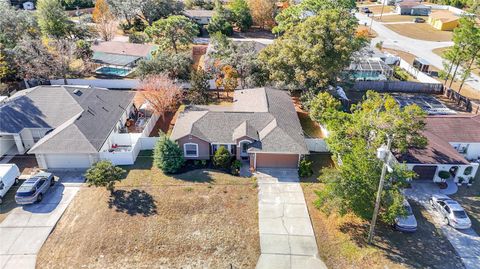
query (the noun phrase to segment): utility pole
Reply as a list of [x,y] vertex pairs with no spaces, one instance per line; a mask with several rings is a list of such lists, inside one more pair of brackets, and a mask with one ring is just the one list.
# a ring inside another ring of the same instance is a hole
[[391,146],[392,139],[391,135],[387,135],[387,146],[385,154],[384,152],[384,157],[382,171],[377,194],[376,199],[374,211],[372,219],[368,237],[368,243],[371,244],[373,239],[376,222],[380,206],[381,196],[383,189],[385,177],[388,165],[387,162]]
[[380,17],[380,21],[382,21],[383,14],[384,10],[385,2],[389,0],[382,0],[382,7]]

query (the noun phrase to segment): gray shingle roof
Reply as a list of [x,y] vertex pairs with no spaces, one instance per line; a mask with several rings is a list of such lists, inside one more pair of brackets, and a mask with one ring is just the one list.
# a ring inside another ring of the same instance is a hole
[[[171,137],[173,140],[177,140],[187,135],[192,135],[211,143],[235,143],[235,139],[244,135],[260,140],[249,150],[254,151],[269,152],[296,153],[307,154],[308,150],[305,143],[302,129],[296,112],[289,94],[285,91],[268,88],[258,88],[256,89],[240,90],[235,92],[235,103],[233,107],[228,107],[223,111],[219,111],[217,106],[214,110],[208,110],[208,107],[199,107],[195,106],[189,107],[180,115],[174,128]],[[265,102],[251,99],[244,96],[264,96]],[[252,108],[251,102],[254,102],[266,108]],[[266,111],[264,112],[248,112],[246,108],[250,108],[254,111]],[[199,111],[204,111],[200,116]],[[238,98],[239,94],[243,97]]]
[[33,88],[22,91],[13,96],[6,102],[0,106],[0,133],[9,133],[14,134],[18,133],[25,128],[55,128],[62,124],[70,118],[82,111],[82,109],[69,93],[58,87],[43,87],[37,88]]
[[[47,128],[56,129],[42,138],[28,153],[45,153],[98,152],[129,104],[133,101],[134,92],[128,91],[119,91],[95,88],[81,88],[70,86],[41,86],[24,91],[11,99],[0,107],[0,118],[2,132],[9,131],[16,134],[25,128]],[[28,110],[28,114],[23,113]]]

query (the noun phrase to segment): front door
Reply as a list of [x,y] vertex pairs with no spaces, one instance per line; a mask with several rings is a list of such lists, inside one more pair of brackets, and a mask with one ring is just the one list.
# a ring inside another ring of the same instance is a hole
[[249,142],[245,141],[246,142],[241,142],[240,145],[240,156],[243,157],[248,157],[248,153],[247,153]]

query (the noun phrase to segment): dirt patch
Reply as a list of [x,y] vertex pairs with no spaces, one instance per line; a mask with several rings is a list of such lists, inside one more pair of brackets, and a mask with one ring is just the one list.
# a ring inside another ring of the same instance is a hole
[[[382,12],[382,5],[377,5],[373,6],[368,6],[369,10],[373,12],[372,13],[376,15],[377,14],[381,14]],[[394,12],[395,11],[395,7],[393,6],[384,5],[383,8],[383,14],[388,13]]]
[[73,201],[42,248],[37,259],[37,267],[42,268],[164,268],[254,268],[260,254],[257,205],[257,190],[252,179],[241,178],[213,171],[192,171],[189,175],[167,176],[151,166],[151,161],[145,161],[131,168],[126,179],[120,183],[112,195],[103,188],[82,188]]
[[366,243],[366,236],[368,232],[369,223],[349,214],[342,216],[335,214],[327,215],[313,206],[313,202],[318,198],[314,191],[323,188],[322,183],[302,183],[306,201],[316,236],[320,255],[329,268],[394,268],[463,268],[461,261],[448,241],[442,235],[432,223],[426,211],[415,204],[411,205],[419,223],[419,229],[416,233],[410,234],[401,233],[384,224],[380,224],[377,229],[375,239],[375,245],[371,246]]
[[430,25],[426,23],[414,23],[412,24],[386,24],[385,26],[401,35],[415,39],[421,40],[432,41],[451,41],[453,36],[453,32],[449,31],[443,31],[437,30]]

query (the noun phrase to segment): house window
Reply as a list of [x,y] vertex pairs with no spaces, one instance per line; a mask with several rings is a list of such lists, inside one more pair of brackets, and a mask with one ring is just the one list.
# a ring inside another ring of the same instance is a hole
[[184,145],[184,156],[187,157],[198,157],[198,144],[192,143],[187,143],[185,144]]

